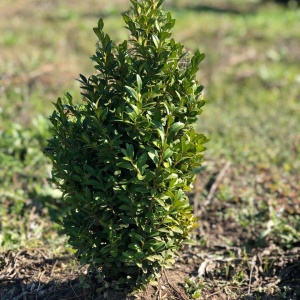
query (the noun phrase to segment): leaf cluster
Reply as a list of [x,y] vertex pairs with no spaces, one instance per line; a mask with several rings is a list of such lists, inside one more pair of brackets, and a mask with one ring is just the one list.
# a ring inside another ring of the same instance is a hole
[[147,0],[139,1],[131,0],[132,6],[129,12],[122,16],[130,33],[130,38],[117,46],[103,30],[104,25],[101,19],[94,31],[99,39],[96,52],[92,57],[96,72],[88,78],[80,74],[80,80],[83,91],[83,102],[79,105],[74,105],[71,94],[66,94],[64,99],[59,98],[55,105],[55,110],[50,118],[53,128],[53,135],[47,148],[47,154],[53,162],[53,180],[63,192],[63,197],[70,208],[70,212],[63,220],[64,231],[69,237],[69,243],[75,248],[82,263],[90,265],[91,269],[98,272],[98,279],[104,287],[110,286],[116,289],[127,287],[131,289],[144,286],[159,275],[162,268],[170,266],[182,244],[187,240],[194,223],[194,218],[185,192],[189,189],[194,177],[193,169],[201,164],[206,138],[193,130],[193,124],[201,112],[204,101],[200,100],[203,87],[198,84],[195,77],[199,64],[205,56],[198,51],[191,57],[185,67],[179,66],[188,54],[183,45],[174,41],[170,32],[175,22],[170,13],[164,13],[161,8],[163,1]]

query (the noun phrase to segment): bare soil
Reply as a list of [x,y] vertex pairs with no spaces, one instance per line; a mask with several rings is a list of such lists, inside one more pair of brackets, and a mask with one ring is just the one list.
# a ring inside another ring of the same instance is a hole
[[[276,238],[281,234],[261,236],[270,221],[267,211],[276,198],[276,208],[278,214],[282,212],[282,208],[291,215],[299,215],[300,205],[299,190],[299,174],[287,181],[283,174],[276,175],[273,171],[264,168],[245,171],[244,175],[236,174],[230,164],[223,162],[219,166],[211,165],[197,179],[194,191],[190,196],[192,202],[197,201],[193,212],[199,217],[199,226],[194,233],[194,239],[198,245],[184,247],[173,268],[162,272],[158,285],[149,287],[145,292],[134,295],[109,291],[98,297],[92,287],[84,289],[79,284],[80,273],[87,271],[74,262],[74,258],[68,254],[54,258],[52,249],[22,249],[18,251],[10,251],[0,254],[0,300],[30,300],[95,299],[124,300],[140,299],[144,300],[157,299],[191,299],[197,288],[201,295],[197,299],[224,300],[284,299],[295,300],[300,299],[300,245],[288,243],[284,244],[282,239]],[[250,191],[255,191],[255,201],[244,200]],[[251,220],[245,220],[238,216],[240,211],[242,216],[247,215],[246,210],[253,211],[248,215]],[[265,215],[261,204],[265,203]]]
[[139,299],[143,300],[162,299],[191,299],[191,296],[187,294],[184,287],[186,277],[202,286],[200,299],[209,299],[213,300],[222,299],[241,299],[245,300],[264,299],[300,299],[300,248],[296,247],[291,250],[284,251],[275,245],[262,249],[256,249],[248,256],[243,255],[241,248],[217,247],[215,251],[206,252],[206,248],[199,246],[188,247],[182,250],[181,256],[172,269],[163,271],[158,285],[149,287],[145,292],[132,296],[114,292],[108,291],[102,296],[97,297],[92,289],[83,289],[79,283],[79,274],[82,270],[77,267],[70,267],[71,257],[63,257],[51,258],[47,257],[47,251],[43,249],[24,249],[18,252],[9,252],[1,254],[0,291],[0,299],[4,300],[13,299],[31,300],[36,299],[40,300],[83,299],[103,299],[128,300]]

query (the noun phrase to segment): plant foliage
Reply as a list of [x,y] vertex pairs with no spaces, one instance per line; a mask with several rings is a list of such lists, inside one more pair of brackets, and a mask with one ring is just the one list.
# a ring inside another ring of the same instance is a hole
[[182,44],[174,42],[170,32],[175,22],[170,13],[166,13],[161,9],[162,1],[150,0],[137,1],[131,0],[132,7],[123,17],[131,38],[116,46],[107,34],[103,33],[103,20],[99,20],[98,25],[94,30],[99,40],[96,53],[92,58],[95,64],[96,73],[88,78],[80,74],[83,93],[83,102],[75,106],[69,93],[62,99],[58,99],[55,105],[56,109],[50,118],[53,128],[53,135],[47,148],[47,154],[53,162],[53,180],[63,192],[63,199],[70,206],[70,211],[62,221],[65,233],[69,236],[69,242],[76,250],[81,263],[90,265],[91,270],[96,271],[103,287],[124,288],[132,289],[144,286],[157,277],[162,269],[171,265],[179,249],[187,240],[194,223],[194,218],[185,191],[189,190],[194,178],[193,169],[201,164],[206,139],[202,134],[196,133],[193,127],[204,103],[200,98],[203,87],[198,84],[195,77],[199,64],[205,56],[198,51],[190,58]]

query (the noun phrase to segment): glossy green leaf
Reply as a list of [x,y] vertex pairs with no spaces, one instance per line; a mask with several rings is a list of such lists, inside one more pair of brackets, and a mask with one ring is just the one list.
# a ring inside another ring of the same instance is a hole
[[155,164],[156,165],[158,165],[159,161],[159,157],[157,152],[156,150],[153,154],[153,152],[148,152],[148,155],[152,160]]
[[145,151],[142,155],[141,154],[137,160],[137,168],[141,171],[143,167],[144,167],[147,160],[147,154]]
[[185,126],[184,123],[180,122],[175,122],[177,123],[172,124],[169,130],[169,136],[173,136],[175,134]]
[[167,149],[164,151],[163,160],[165,160],[171,157],[174,152],[170,149]]
[[120,162],[116,164],[118,167],[130,170],[134,170],[134,168],[131,163],[127,162]]
[[138,94],[132,87],[126,86],[125,87],[126,91],[136,100],[138,100]]

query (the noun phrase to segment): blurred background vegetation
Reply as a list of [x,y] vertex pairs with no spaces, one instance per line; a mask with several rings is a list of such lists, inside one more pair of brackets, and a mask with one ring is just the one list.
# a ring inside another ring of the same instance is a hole
[[[222,211],[229,216],[234,216],[237,226],[252,226],[269,236],[289,247],[299,240],[300,190],[299,186],[300,154],[300,35],[300,9],[297,1],[223,0],[165,0],[165,8],[171,11],[176,23],[173,34],[174,38],[192,51],[198,48],[207,55],[200,67],[198,81],[205,86],[204,97],[207,103],[197,125],[197,129],[209,136],[203,180],[217,174],[226,162],[231,161],[231,172],[217,190],[215,200],[229,201],[236,205]],[[57,234],[59,227],[54,222],[63,214],[64,208],[60,200],[60,193],[47,180],[51,173],[51,166],[42,152],[50,135],[48,117],[53,109],[52,102],[67,91],[80,102],[80,87],[76,79],[79,73],[89,76],[94,72],[90,56],[94,53],[96,38],[92,31],[99,18],[104,18],[105,29],[116,43],[128,37],[120,14],[129,8],[130,0],[92,0],[88,1],[68,0],[1,0],[0,5],[0,205],[0,250],[50,245],[56,253],[63,252],[65,239]],[[205,200],[209,190],[203,186],[198,201]],[[273,220],[272,230],[265,224]]]

